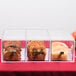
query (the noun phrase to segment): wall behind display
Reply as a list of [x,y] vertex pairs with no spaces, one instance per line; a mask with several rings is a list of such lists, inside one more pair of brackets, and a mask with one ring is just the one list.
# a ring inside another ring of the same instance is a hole
[[1,31],[6,28],[20,28],[20,29],[38,27],[52,29],[56,29],[67,30],[69,32],[74,31],[72,30],[76,29],[76,0],[0,0],[0,31]]

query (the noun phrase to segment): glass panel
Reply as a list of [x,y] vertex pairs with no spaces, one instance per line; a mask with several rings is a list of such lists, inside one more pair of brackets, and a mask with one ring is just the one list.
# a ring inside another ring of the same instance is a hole
[[60,62],[74,62],[75,55],[74,51],[75,52],[74,40],[73,39],[69,33],[61,31],[49,31],[51,39],[50,40],[50,46],[52,47],[51,51],[52,50],[50,57],[51,55],[51,61]]
[[25,30],[5,30],[3,34],[2,43],[2,62],[16,62],[23,61],[27,58],[25,58],[26,56],[25,47],[25,43],[26,37]]
[[27,61],[49,61],[49,39],[48,30],[40,30],[36,29],[38,30],[34,30],[30,29],[32,30],[27,30]]

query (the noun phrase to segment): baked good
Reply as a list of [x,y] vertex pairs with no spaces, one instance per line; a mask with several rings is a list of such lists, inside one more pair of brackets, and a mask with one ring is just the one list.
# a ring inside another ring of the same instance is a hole
[[27,48],[27,52],[28,60],[31,61],[44,61],[45,59],[46,53],[46,49],[44,43],[44,41],[28,41]]
[[68,47],[65,43],[59,42],[52,42],[52,58],[50,58],[54,61],[64,61],[68,60]]
[[6,61],[19,61],[21,57],[21,52],[20,54],[21,50],[21,42],[19,41],[5,41],[7,42],[3,43],[3,59]]

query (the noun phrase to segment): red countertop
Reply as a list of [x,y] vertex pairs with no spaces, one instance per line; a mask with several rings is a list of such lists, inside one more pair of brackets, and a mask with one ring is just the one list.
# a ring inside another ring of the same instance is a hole
[[[19,61],[18,63],[1,63],[1,60],[0,60],[0,71],[76,71],[76,61],[75,62],[26,62],[24,63],[24,62],[20,63]],[[0,40],[0,43],[1,43],[1,40]],[[0,49],[1,49],[1,46],[0,46]],[[1,53],[1,50],[0,50]],[[1,58],[0,59],[1,59]]]

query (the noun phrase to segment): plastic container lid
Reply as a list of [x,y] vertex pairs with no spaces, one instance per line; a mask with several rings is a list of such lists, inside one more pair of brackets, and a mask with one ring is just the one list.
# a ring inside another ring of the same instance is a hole
[[67,32],[62,31],[58,31],[52,30],[54,31],[50,30],[49,31],[50,40],[73,40],[75,39],[71,36],[72,35]]
[[32,30],[27,30],[27,40],[49,40],[48,30],[34,30],[30,29]]
[[5,30],[3,34],[3,38],[1,39],[6,40],[26,40],[26,35],[25,30]]

